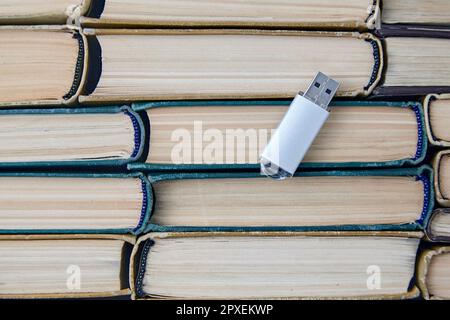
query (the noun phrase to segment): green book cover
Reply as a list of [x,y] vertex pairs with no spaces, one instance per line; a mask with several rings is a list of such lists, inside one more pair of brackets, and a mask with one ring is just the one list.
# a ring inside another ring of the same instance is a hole
[[[148,176],[153,188],[152,216],[145,231],[172,232],[215,231],[346,231],[378,231],[383,230],[400,231],[424,230],[434,205],[433,172],[427,165],[417,168],[383,169],[344,171],[345,170],[322,171],[300,171],[293,178],[283,181],[273,181],[255,172],[239,172],[165,173]],[[404,216],[406,211],[414,212],[409,217]]]
[[[135,103],[132,108],[148,121],[146,136],[148,150],[138,162],[128,164],[129,170],[144,171],[175,170],[190,170],[255,169],[259,168],[259,154],[265,144],[270,138],[270,131],[275,129],[290,102],[282,100],[250,101],[186,101]],[[333,101],[330,117],[299,168],[368,168],[413,166],[421,163],[426,155],[427,143],[423,113],[421,104],[413,102],[343,101]],[[375,148],[381,151],[372,155],[365,155]],[[209,150],[218,143],[219,149]]]
[[113,106],[109,107],[65,108],[17,109],[0,109],[0,120],[3,129],[0,134],[8,143],[1,147],[0,167],[9,168],[42,167],[46,168],[61,167],[88,167],[99,166],[110,167],[123,166],[140,158],[143,152],[145,143],[145,128],[141,117],[128,106]]
[[136,235],[142,233],[147,226],[153,201],[150,183],[145,175],[138,173],[23,173],[1,172],[0,177],[0,187],[3,200],[0,203],[0,234],[131,234]]

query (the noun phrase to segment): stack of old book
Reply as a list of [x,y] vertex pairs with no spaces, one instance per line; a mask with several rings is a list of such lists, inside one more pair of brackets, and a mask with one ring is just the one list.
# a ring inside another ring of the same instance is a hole
[[[450,41],[450,2],[413,0],[286,0],[282,1],[170,0],[0,0],[0,297],[10,298],[130,296],[136,298],[238,299],[243,298],[356,298],[365,299],[450,298],[450,212],[442,207],[450,206],[450,148],[450,100]],[[279,182],[259,174],[259,156],[298,91],[304,91],[318,70],[341,82],[329,119],[294,177]]]

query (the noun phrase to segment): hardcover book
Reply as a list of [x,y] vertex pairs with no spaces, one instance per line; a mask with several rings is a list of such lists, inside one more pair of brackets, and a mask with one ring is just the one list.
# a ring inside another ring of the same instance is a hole
[[370,34],[335,32],[313,32],[280,30],[192,29],[152,29],[144,30],[120,29],[84,29],[90,48],[89,53],[90,65],[99,66],[90,75],[84,91],[78,100],[83,103],[101,103],[123,101],[210,99],[291,98],[300,90],[306,90],[310,80],[319,69],[342,83],[338,91],[338,96],[368,95],[379,81],[383,64],[380,41]]
[[440,205],[446,207],[450,207],[450,150],[442,150],[436,154],[433,160],[434,175],[435,177],[434,183],[436,192],[436,199]]
[[450,270],[448,266],[450,262],[450,247],[446,246],[437,246],[426,250],[419,256],[417,271],[417,282],[422,294],[423,298],[427,299],[443,299],[447,300],[450,299]]
[[379,9],[377,0],[348,0],[344,3],[337,3],[332,0],[290,0],[280,3],[267,0],[233,1],[234,2],[219,0],[212,1],[136,0],[132,1],[116,0],[24,0],[19,2],[12,0],[0,0],[0,24],[37,23],[61,24],[68,20],[73,23],[80,23],[84,26],[95,25],[123,27],[162,26],[203,26],[242,27],[246,26],[261,27],[343,28],[348,29],[366,29],[374,26]]
[[443,147],[450,147],[450,128],[448,125],[450,122],[450,94],[432,94],[427,96],[424,101],[424,112],[426,120],[426,126],[428,139],[431,144],[436,146]]
[[2,57],[0,85],[0,107],[5,107],[39,105],[51,106],[77,103],[78,97],[82,90],[86,75],[88,56],[86,40],[83,34],[68,27],[58,26],[29,26],[25,27],[9,26],[0,27],[0,42],[8,45],[0,46],[0,56]]
[[120,296],[130,295],[129,272],[130,255],[136,239],[130,236],[110,235],[72,235],[0,235],[0,299],[34,298],[92,298]]
[[146,177],[141,174],[128,174],[34,173],[1,173],[0,178],[0,233],[9,234],[42,233],[96,233],[139,234],[146,227],[150,209],[149,203],[151,199],[151,187]]
[[450,63],[450,58],[447,53],[450,51],[450,35],[443,35],[432,30],[430,31],[412,30],[394,29],[389,34],[387,30],[382,37],[385,61],[384,81],[374,89],[373,95],[380,97],[399,97],[404,96],[409,97],[411,96],[423,98],[421,96],[433,93],[443,93],[450,92],[450,69],[441,66]]
[[25,24],[29,25],[34,24],[55,24],[76,23],[81,15],[89,15],[90,7],[95,5],[97,3],[105,2],[105,0],[23,0],[19,1],[11,0],[0,0],[0,24],[7,25],[12,25]]
[[149,27],[160,26],[193,27],[203,26],[238,27],[255,27],[304,28],[319,29],[328,28],[351,29],[364,29],[373,28],[379,13],[379,0],[349,0],[339,3],[332,0],[292,0],[280,2],[273,2],[266,0],[235,1],[233,2],[220,0],[210,1],[203,0],[197,1],[138,0],[131,3],[121,0],[107,0],[90,3],[96,10],[89,15],[81,17],[80,21],[83,26],[94,26],[98,25],[112,27]]
[[[191,170],[210,169],[259,168],[259,157],[274,131],[282,119],[289,105],[288,101],[271,101],[180,101],[133,104],[133,109],[149,119],[149,131],[146,138],[149,142],[149,153],[143,156],[143,163],[135,163],[128,165],[131,170]],[[420,163],[426,154],[427,144],[421,105],[417,103],[399,102],[338,101],[333,103],[330,117],[304,159],[301,167],[369,167],[414,165]]]
[[0,0],[0,24],[35,24],[39,23],[62,24],[66,22],[87,26],[122,27],[156,27],[160,26],[189,27],[262,27],[328,29],[356,29],[365,30],[387,25],[422,25],[433,27],[450,24],[450,20],[447,14],[450,8],[447,0],[348,0],[344,1],[324,0],[291,0],[280,2],[272,2],[268,0],[229,1],[219,0],[202,0],[198,1],[178,0],[137,0],[131,1],[117,0],[23,0],[19,2],[12,0]]
[[436,208],[433,212],[426,227],[426,234],[429,241],[436,242],[450,242],[450,208]]
[[[121,29],[85,29],[82,34],[72,28],[52,26],[35,26],[31,27],[0,27],[0,42],[9,44],[0,48],[0,54],[5,62],[0,66],[0,71],[4,75],[0,81],[0,105],[9,107],[15,105],[54,105],[83,103],[88,104],[100,103],[146,101],[154,100],[292,98],[300,90],[306,90],[310,80],[319,69],[339,81],[341,85],[337,95],[343,97],[365,96],[373,92],[377,95],[414,95],[444,91],[449,88],[450,60],[447,53],[450,49],[450,39],[395,37],[387,37],[383,43],[371,34],[366,33],[233,29],[149,29],[145,30]],[[280,55],[280,48],[290,48]],[[39,74],[39,78],[29,76]]]
[[8,109],[0,110],[0,167],[16,167],[39,166],[44,167],[67,166],[123,165],[140,157],[143,151],[145,143],[145,129],[141,117],[129,108],[125,107],[62,109]]
[[153,190],[151,219],[144,231],[222,231],[299,230],[303,231],[332,230],[423,230],[433,207],[433,194],[431,170],[426,166],[416,169],[393,169],[389,170],[300,172],[290,179],[275,183],[255,172],[251,173],[194,173],[154,174],[149,177]]
[[450,2],[445,0],[430,0],[426,1],[420,0],[382,0],[382,9],[381,20],[383,24],[388,24],[400,26],[408,25],[413,27],[415,25],[418,29],[427,26],[435,28],[441,26],[450,26],[450,19],[448,12],[450,9]]
[[[287,232],[280,233],[264,232],[230,233],[211,232],[207,233],[153,233],[141,237],[133,250],[130,269],[132,273],[133,298],[182,299],[301,299],[403,299],[417,297],[419,293],[414,284],[415,259],[421,233],[384,232],[380,233],[354,232],[303,233]],[[382,270],[382,284],[379,278]]]

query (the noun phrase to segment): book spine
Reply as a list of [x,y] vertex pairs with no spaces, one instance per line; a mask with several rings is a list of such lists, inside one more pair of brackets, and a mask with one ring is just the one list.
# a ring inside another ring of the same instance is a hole
[[364,40],[368,42],[371,44],[373,51],[374,64],[372,70],[372,71],[369,82],[364,88],[365,91],[369,91],[370,89],[379,79],[380,70],[382,65],[382,51],[380,47],[379,48],[379,44],[376,40],[369,38]]
[[[383,176],[387,177],[396,176],[414,176],[416,180],[421,182],[423,186],[423,205],[417,220],[412,222],[398,225],[381,224],[363,225],[357,225],[353,224],[349,225],[307,226],[281,226],[245,227],[237,225],[235,226],[165,226],[149,223],[143,233],[154,232],[238,232],[261,231],[267,232],[288,231],[298,232],[337,231],[414,231],[418,230],[423,231],[428,223],[434,204],[433,172],[431,168],[427,166],[423,166],[419,168],[407,169],[403,169],[355,171],[344,171],[302,172],[295,176]],[[208,173],[190,173],[170,174],[152,175],[150,179],[151,183],[162,181],[184,179],[215,179],[238,178],[263,178],[257,173],[218,173],[210,172]],[[153,215],[153,207],[149,216]]]
[[152,189],[151,184],[148,180],[144,175],[138,175],[141,182],[142,199],[142,203],[140,215],[139,220],[137,226],[130,232],[135,235],[138,235],[144,231],[147,225],[150,218],[151,212],[153,209],[153,202],[154,204],[153,198],[154,198]]
[[77,59],[75,68],[74,79],[71,87],[68,93],[62,97],[64,100],[68,100],[75,96],[78,91],[81,84],[84,69],[85,51],[85,47],[83,39],[79,32],[74,32],[73,37],[75,39],[78,41],[78,46],[79,46]]

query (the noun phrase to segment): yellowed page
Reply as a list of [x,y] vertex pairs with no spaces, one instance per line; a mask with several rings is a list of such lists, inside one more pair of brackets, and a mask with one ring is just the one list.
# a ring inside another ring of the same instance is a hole
[[423,207],[423,183],[412,177],[321,176],[314,177],[296,177],[275,183],[269,179],[261,178],[193,179],[159,181],[153,184],[156,200],[151,222],[167,226],[304,226],[390,224],[412,223],[420,217]]
[[450,50],[450,41],[446,39],[427,38],[389,37],[385,39],[386,46],[385,50],[388,57],[387,67],[385,74],[384,86],[450,86],[450,56],[448,53]]
[[437,140],[446,141],[450,141],[450,125],[449,127],[450,119],[450,100],[446,99],[437,99],[430,101],[429,109],[429,118],[431,130],[433,135]]
[[450,299],[450,271],[448,267],[450,263],[450,253],[441,253],[443,254],[434,255],[431,260],[428,269],[426,280],[427,285],[430,296],[437,297],[443,299]]
[[112,114],[26,114],[0,115],[0,162],[62,161],[129,159],[134,150],[134,130],[130,117],[122,113]]
[[0,65],[0,103],[45,100],[55,101],[60,100],[70,91],[74,80],[79,48],[78,42],[71,32],[61,32],[38,30],[23,30],[1,29],[0,34],[0,55],[3,61]]
[[107,0],[100,21],[114,24],[172,25],[207,25],[238,26],[278,26],[315,25],[319,26],[334,25],[360,27],[366,26],[366,20],[378,10],[377,4],[372,0],[350,0],[346,1],[324,0],[286,0],[273,2],[269,0],[239,0],[235,1],[215,0],[199,0],[195,1],[179,0],[135,0],[131,2],[123,0]]
[[64,24],[69,16],[86,1],[80,0],[1,0],[0,3],[0,24],[31,23]]
[[445,199],[450,199],[450,155],[448,154],[443,154],[441,160],[440,159],[438,174],[439,174],[438,179],[441,194],[444,200]]
[[140,32],[128,30],[125,35],[100,33],[97,37],[102,49],[102,72],[98,85],[91,95],[79,99],[83,102],[94,102],[168,99],[253,98],[276,97],[280,98],[293,97],[300,90],[306,90],[311,80],[319,70],[341,82],[338,94],[350,96],[367,93],[365,87],[369,84],[374,66],[373,48],[370,43],[361,38],[346,36],[340,36],[312,34],[257,32],[247,34],[234,31],[210,31],[185,31],[183,35],[176,32],[158,32],[154,31]]
[[[150,153],[145,163],[155,163],[170,164],[180,160],[186,164],[259,163],[259,158],[265,146],[287,110],[288,106],[211,106],[205,107],[192,105],[188,107],[173,107],[151,108],[147,110],[150,121]],[[417,149],[418,137],[417,121],[413,110],[408,108],[375,106],[365,107],[337,107],[333,107],[329,118],[305,157],[304,162],[378,162],[414,158]],[[209,133],[215,133],[216,141],[222,144],[222,154],[214,152],[211,156],[205,151],[214,141],[207,138]],[[200,144],[194,144],[194,136],[199,134],[204,141]],[[181,149],[186,152],[178,157],[176,150]],[[185,132],[189,133],[186,137],[180,134]]]
[[[152,297],[206,299],[273,298],[325,297],[380,296],[406,293],[414,273],[415,260],[419,239],[388,237],[300,237],[279,235],[274,237],[269,236],[259,237],[222,236],[208,237],[192,237],[156,239],[149,252],[143,280],[143,291]],[[376,277],[380,277],[380,282],[378,287]]]
[[450,24],[450,17],[448,13],[450,10],[450,2],[446,0],[383,0],[382,21],[385,23],[395,23],[428,24]]
[[122,289],[120,280],[121,272],[123,241],[115,240],[54,240],[0,240],[0,294],[45,294],[68,293],[66,294],[117,291]]
[[73,230],[120,229],[132,229],[137,226],[140,218],[143,198],[140,178],[117,178],[33,177],[0,177],[0,229],[13,230],[53,230],[68,229]]

